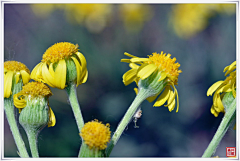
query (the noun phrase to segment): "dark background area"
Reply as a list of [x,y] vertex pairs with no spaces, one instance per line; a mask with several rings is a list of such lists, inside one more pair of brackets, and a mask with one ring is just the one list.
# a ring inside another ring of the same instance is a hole
[[[54,9],[48,12],[44,10],[46,6],[41,9],[34,7],[30,4],[4,4],[4,61],[15,60],[24,63],[31,70],[40,62],[46,49],[55,43],[64,41],[78,44],[87,61],[89,76],[86,83],[77,87],[77,94],[85,122],[97,119],[105,123],[110,123],[112,134],[135,96],[134,87],[136,87],[135,82],[125,87],[122,81],[122,75],[129,70],[128,64],[119,62],[123,58],[127,58],[122,53],[127,52],[135,56],[146,57],[152,53],[163,51],[172,55],[181,64],[180,68],[182,72],[179,76],[177,89],[180,103],[179,112],[169,112],[166,107],[153,107],[153,103],[145,101],[141,105],[143,114],[136,124],[141,128],[134,128],[133,121],[129,124],[112,152],[111,157],[201,157],[215,133],[223,116],[221,112],[217,118],[210,113],[213,98],[206,95],[208,88],[217,81],[225,79],[223,69],[236,60],[236,15],[220,14],[216,13],[207,20],[207,26],[201,31],[188,38],[181,38],[176,35],[169,20],[175,4],[144,4],[151,9],[142,14],[149,15],[149,19],[143,22],[141,27],[137,31],[133,30],[142,24],[131,20],[133,29],[129,30],[124,24],[120,10],[121,4],[109,4],[111,11],[108,15],[105,27],[100,31],[92,31],[83,23],[76,23],[75,19],[68,20],[69,16],[78,17],[74,11],[69,13],[61,7]],[[44,128],[39,135],[38,144],[40,157],[77,157],[81,143],[76,123],[65,91],[59,89],[51,88],[54,95],[49,99],[50,105],[54,112],[57,120],[56,125],[50,128]],[[6,118],[4,118],[4,157],[18,157],[16,147]],[[215,154],[221,157],[226,157],[226,147],[236,147],[236,132],[231,126],[220,144]],[[28,150],[27,138],[23,128],[19,125],[20,130]]]

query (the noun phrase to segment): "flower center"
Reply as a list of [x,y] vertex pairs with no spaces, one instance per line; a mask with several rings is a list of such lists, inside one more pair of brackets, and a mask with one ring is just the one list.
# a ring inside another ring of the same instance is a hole
[[75,45],[71,43],[65,42],[59,42],[61,43],[57,43],[48,48],[45,53],[44,53],[42,58],[42,62],[50,63],[54,63],[65,58],[70,56],[77,52],[79,50],[78,47],[77,43],[76,45]]
[[30,74],[30,72],[28,68],[23,63],[15,61],[7,61],[5,62],[4,63],[4,68],[8,70],[9,71],[16,71],[14,72],[24,70],[29,74]]
[[172,60],[170,57],[171,57],[171,54],[163,54],[163,50],[161,53],[161,54],[156,53],[156,52],[151,55],[149,55],[150,62],[147,63],[151,64],[154,63],[158,68],[159,71],[164,71],[173,82],[175,82],[178,78],[179,73],[183,72],[182,71],[177,69],[181,66],[180,65],[179,63],[175,63],[176,59],[175,56]]
[[109,143],[111,133],[110,131],[109,124],[107,124],[105,125],[100,122],[99,123],[97,119],[94,120],[90,122],[86,123],[82,129],[80,134],[84,141],[90,148],[90,149],[95,148],[102,150],[106,148],[107,146],[108,141]]
[[45,83],[37,82],[31,82],[23,86],[22,91],[19,93],[22,95],[30,95],[34,97],[44,96],[42,97],[44,97],[53,95],[52,94],[52,93],[49,87],[44,84]]

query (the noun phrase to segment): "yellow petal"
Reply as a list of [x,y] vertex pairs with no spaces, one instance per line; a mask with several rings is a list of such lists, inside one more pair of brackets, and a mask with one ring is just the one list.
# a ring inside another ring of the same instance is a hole
[[217,103],[217,106],[220,111],[218,112],[224,112],[224,110],[225,112],[224,107],[222,103],[221,99],[219,95],[218,94],[216,99]]
[[34,68],[31,73],[30,78],[36,81],[42,81],[42,67],[43,63],[42,62],[38,64],[37,64]]
[[55,83],[55,86],[60,89],[64,89],[65,88],[66,80],[66,63],[64,59],[59,61],[55,71],[54,79]]
[[48,127],[52,127],[55,126],[56,122],[56,118],[51,108],[49,106],[49,118]]
[[76,58],[75,57],[71,57],[74,62],[76,67],[77,77],[77,85],[76,85],[77,87],[80,83],[81,85],[80,78],[80,77],[82,73],[81,72],[81,68],[80,64]]
[[167,75],[167,73],[165,72],[161,72],[161,76],[158,81],[161,81],[165,79]]
[[128,82],[129,81],[133,82],[136,76],[137,72],[137,70],[135,69],[131,69],[125,73],[122,77],[123,78],[123,82]]
[[88,76],[88,72],[87,70],[82,80],[80,80],[81,83],[85,83],[87,80]]
[[124,55],[135,58],[137,57],[126,52],[124,52]]
[[231,86],[232,85],[228,84],[226,85],[225,85],[220,88],[215,92],[219,93],[226,92],[231,92]]
[[137,74],[137,76],[141,78],[143,80],[152,74],[157,68],[158,67],[154,64],[150,64],[146,66],[141,69],[139,67],[139,70]]
[[12,89],[11,91],[12,87],[12,81],[14,72],[12,71],[7,72],[4,76],[4,98],[9,98],[12,93]]
[[119,62],[131,63],[130,59],[121,59],[121,61]]
[[135,57],[137,58],[133,58],[129,60],[133,63],[140,63],[146,61],[150,61],[150,59],[148,58],[141,58]]
[[47,67],[47,65],[48,64],[44,63],[42,65],[42,75],[44,82],[48,84],[50,86],[54,88],[55,87],[57,86],[54,84],[54,79],[56,79],[52,76]]
[[168,99],[168,101],[167,105],[164,106],[166,107],[168,106],[175,100],[176,94],[175,90],[174,93],[171,89],[170,95]]
[[208,95],[212,96],[213,92],[215,92],[216,89],[220,86],[221,86],[224,81],[220,81],[216,82],[209,88],[207,92],[207,96],[210,96]]
[[20,72],[16,72],[15,77],[16,81],[14,82],[17,84],[19,80],[20,76]]
[[172,82],[171,86],[174,88],[174,92],[176,92],[177,100],[177,108],[176,112],[178,112],[179,108],[179,99],[177,90]]
[[129,66],[130,68],[137,69],[139,68],[139,66],[133,63],[130,63]]
[[170,112],[175,108],[175,102],[176,104],[175,98],[170,105],[169,104],[168,108]]
[[30,75],[24,70],[21,70],[20,72],[22,77],[23,83],[24,85],[28,83],[30,79]]
[[86,59],[85,58],[83,54],[79,52],[76,52],[76,54],[78,57],[80,61],[82,68],[85,69],[87,65]]
[[236,89],[235,84],[232,84],[232,89],[231,90],[234,97],[235,98],[236,98],[236,94],[235,87]]
[[236,66],[231,67],[230,69],[230,66],[227,72],[226,71],[225,76],[232,72],[232,71],[236,69]]
[[[230,73],[232,71],[235,69],[236,69],[236,62],[235,60],[232,64],[226,67],[225,67],[223,72],[227,71],[228,69],[228,71],[225,75],[226,77],[227,73]],[[230,72],[229,72],[229,71],[230,71]]]
[[17,94],[16,94],[13,96],[14,106],[21,109],[25,107],[26,106],[26,102],[24,98],[22,96],[18,97],[20,96]]
[[49,67],[49,71],[52,77],[54,77],[55,73],[53,67],[53,63],[50,63]]
[[213,104],[210,110],[212,114],[216,117],[218,117],[219,114],[220,113],[215,110]]
[[137,96],[138,92],[138,88],[134,88],[134,90]]
[[156,106],[162,106],[168,99],[170,95],[171,90],[170,86],[167,86],[164,90],[163,92],[157,100],[153,106],[155,107]]

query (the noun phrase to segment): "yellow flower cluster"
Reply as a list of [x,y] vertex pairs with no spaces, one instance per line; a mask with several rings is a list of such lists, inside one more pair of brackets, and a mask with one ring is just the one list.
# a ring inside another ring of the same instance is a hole
[[[159,93],[146,99],[150,102],[154,101],[159,95],[161,95],[160,96],[155,103],[154,106],[162,106],[166,101],[167,103],[166,107],[168,107],[170,112],[174,109],[176,103],[175,98],[176,96],[177,98],[177,111],[175,112],[178,112],[179,104],[178,97],[178,93],[174,85],[178,85],[177,84],[179,73],[183,72],[177,68],[181,67],[179,63],[175,63],[176,59],[176,58],[171,59],[171,54],[168,54],[161,52],[161,54],[157,53],[153,53],[148,57],[150,58],[140,58],[132,55],[128,53],[123,53],[126,55],[132,58],[130,59],[121,59],[121,62],[127,62],[132,69],[126,72],[123,76],[123,81],[125,85],[127,85],[135,81],[138,86],[139,79],[143,80],[147,78],[151,75],[155,73],[161,75],[158,81],[162,81],[166,82],[166,86],[164,91],[161,94]],[[136,94],[139,91],[135,88]],[[174,93],[173,91],[174,88]]]
[[28,68],[23,63],[15,61],[7,61],[5,62],[4,63],[4,98],[9,98],[12,93],[12,87],[13,79],[15,78],[16,83],[20,82],[19,81],[19,79],[22,79],[23,83],[24,84],[28,83],[30,79],[30,72]]
[[[56,87],[60,89],[64,89],[66,87],[66,83],[70,83],[67,80],[75,82],[77,86],[81,84],[86,82],[88,75],[87,67],[87,63],[85,58],[82,53],[78,52],[78,45],[75,45],[71,43],[65,42],[61,42],[53,45],[47,49],[43,56],[42,60],[33,70],[31,74],[31,78],[37,81],[41,81],[48,84],[48,85],[52,87]],[[71,70],[72,74],[68,73],[69,70]],[[68,69],[72,65],[72,69]],[[68,78],[71,76],[73,78]],[[75,70],[73,70],[74,67]]]
[[[14,101],[14,105],[19,109],[19,114],[23,108],[26,107],[28,99],[32,100],[37,98],[38,99],[48,99],[48,97],[52,95],[52,93],[48,86],[43,83],[39,82],[31,82],[23,86],[22,91],[21,91],[13,96]],[[53,126],[55,125],[56,121],[55,116],[51,108],[49,106],[49,118],[48,127]]]
[[105,125],[100,122],[99,123],[96,119],[92,121],[85,124],[81,131],[80,135],[84,141],[84,143],[88,145],[90,149],[96,149],[101,150],[106,149],[107,145],[107,144],[110,140],[111,134],[110,127],[109,129],[110,125],[108,124]]
[[236,95],[236,62],[235,60],[232,64],[224,68],[223,72],[227,72],[225,74],[226,77],[229,73],[229,76],[223,81],[219,81],[215,83],[209,88],[207,92],[207,96],[212,96],[213,92],[214,93],[213,100],[213,104],[211,108],[211,113],[216,117],[218,116],[220,112],[226,113],[225,112],[225,110],[221,100],[226,92],[232,92],[232,93],[235,99]]
[[208,24],[208,19],[213,16],[220,13],[220,14],[224,14],[231,15],[236,12],[236,8],[235,4],[177,4],[172,7],[172,12],[170,16],[170,22],[176,34],[181,38],[187,39],[193,36],[199,32],[205,29]]

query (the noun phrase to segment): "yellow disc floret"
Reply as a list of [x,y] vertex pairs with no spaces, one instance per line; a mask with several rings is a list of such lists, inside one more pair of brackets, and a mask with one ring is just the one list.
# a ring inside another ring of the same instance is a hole
[[42,62],[51,63],[53,63],[63,59],[72,55],[78,51],[79,50],[78,47],[77,43],[76,45],[75,45],[71,43],[65,42],[59,42],[61,43],[57,43],[48,48],[45,53],[44,53],[42,58]]
[[105,149],[107,146],[107,144],[110,140],[111,131],[110,130],[110,125],[108,124],[105,125],[100,122],[99,123],[96,119],[92,121],[85,124],[81,131],[80,135],[83,139],[85,143],[86,144],[88,145],[90,149],[95,148],[101,150]]
[[23,70],[27,72],[29,75],[30,73],[30,72],[28,68],[27,69],[26,65],[20,62],[14,61],[8,61],[4,62],[4,69],[8,71],[14,71],[14,72]]
[[181,66],[180,65],[179,63],[175,63],[176,59],[175,56],[172,60],[170,57],[171,57],[171,54],[167,54],[167,57],[165,52],[165,54],[163,54],[163,50],[161,53],[161,54],[156,53],[156,52],[149,56],[149,59],[152,61],[148,63],[151,64],[155,64],[158,68],[159,71],[164,71],[167,75],[167,77],[171,79],[176,85],[179,74],[180,73],[183,71],[179,70],[177,69]]
[[18,95],[22,94],[20,95],[30,95],[34,97],[42,96],[44,97],[53,95],[52,94],[52,93],[49,87],[43,83],[39,82],[31,82],[29,83],[22,87],[24,88],[22,90]]

